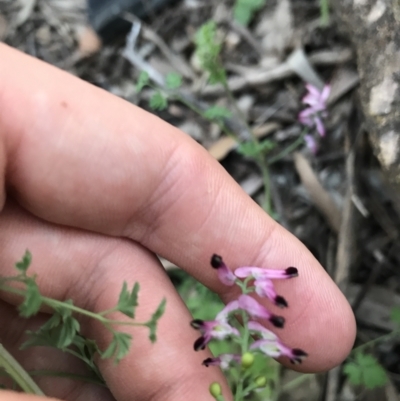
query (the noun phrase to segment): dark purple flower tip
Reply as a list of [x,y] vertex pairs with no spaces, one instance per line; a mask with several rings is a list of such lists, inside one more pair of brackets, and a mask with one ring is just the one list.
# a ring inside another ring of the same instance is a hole
[[190,324],[194,329],[199,329],[204,326],[204,321],[199,319],[194,319],[196,320],[192,320]]
[[222,257],[218,255],[214,254],[211,259],[211,266],[216,269],[217,269],[224,265]]
[[202,336],[196,340],[194,344],[194,349],[195,351],[204,350],[206,346],[207,342],[206,338],[203,336]]
[[206,359],[202,362],[202,366],[203,365],[207,367],[211,366],[209,365],[214,365],[215,363],[215,359],[213,358],[208,358]]
[[293,364],[301,364],[303,359],[305,359],[308,355],[307,353],[300,349],[293,349],[292,352],[292,357],[290,358],[290,362]]
[[288,307],[288,304],[286,300],[281,296],[277,295],[274,300],[276,305],[279,307],[284,308]]
[[284,317],[275,315],[272,315],[269,320],[275,327],[279,328],[283,328],[285,323],[285,321]]
[[288,278],[297,277],[298,275],[298,269],[295,267],[288,267],[285,271]]

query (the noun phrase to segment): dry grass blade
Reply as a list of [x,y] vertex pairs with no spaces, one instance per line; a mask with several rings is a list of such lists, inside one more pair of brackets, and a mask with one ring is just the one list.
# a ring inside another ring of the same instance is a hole
[[342,215],[339,208],[329,193],[321,184],[307,159],[301,153],[297,152],[294,155],[295,167],[300,177],[301,181],[309,194],[312,201],[316,207],[325,217],[330,227],[337,233],[339,233]]

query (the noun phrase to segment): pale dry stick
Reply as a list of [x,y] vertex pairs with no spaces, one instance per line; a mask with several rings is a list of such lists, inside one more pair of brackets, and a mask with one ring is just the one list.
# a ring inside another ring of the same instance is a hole
[[153,30],[148,26],[142,22],[139,18],[132,14],[126,12],[122,17],[133,24],[140,24],[143,35],[143,38],[148,40],[155,44],[171,65],[172,67],[184,77],[193,80],[197,77],[196,76],[187,62],[180,56],[171,51],[170,49],[163,39]]
[[[271,69],[265,71],[261,68],[252,68],[237,66],[235,72],[243,75],[233,77],[228,80],[229,89],[233,92],[239,91],[253,86],[257,86],[284,79],[294,76],[296,74],[287,62],[283,62],[283,63]],[[308,56],[310,63],[315,66],[320,66],[340,64],[344,63],[350,60],[353,54],[351,50],[347,48],[344,49],[320,51]],[[201,93],[205,95],[217,95],[222,94],[224,90],[221,85],[216,85],[212,86],[206,86]],[[232,71],[233,69],[233,64],[226,64]]]
[[340,209],[330,194],[321,184],[307,159],[299,151],[293,154],[296,169],[304,186],[310,195],[312,201],[316,207],[325,217],[329,225],[337,234],[340,230],[341,218],[341,213]]
[[131,30],[127,37],[126,44],[122,54],[130,63],[136,67],[141,71],[145,71],[149,75],[150,79],[154,82],[159,86],[163,88],[165,85],[165,81],[163,76],[152,66],[140,56],[136,50],[136,46],[137,42],[141,29],[141,24],[137,21],[132,24]]

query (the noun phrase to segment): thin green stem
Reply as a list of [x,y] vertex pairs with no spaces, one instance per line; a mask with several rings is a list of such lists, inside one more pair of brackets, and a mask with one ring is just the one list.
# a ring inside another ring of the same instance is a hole
[[305,382],[315,377],[315,374],[303,374],[288,382],[288,383],[282,386],[280,392],[285,392],[289,393],[297,387],[304,383]]
[[42,391],[20,364],[16,361],[14,357],[6,350],[2,344],[0,344],[0,365],[14,381],[25,393],[39,395],[45,395]]
[[359,351],[369,347],[376,344],[377,343],[391,338],[400,334],[400,329],[397,329],[385,335],[379,337],[375,339],[369,341],[355,348],[351,351],[351,354],[353,354]]
[[304,143],[304,138],[307,132],[305,129],[296,140],[285,148],[280,152],[276,155],[268,159],[267,163],[269,164],[267,165],[271,165],[276,162],[287,156]]
[[[271,184],[270,186],[270,174],[269,169],[264,159],[262,152],[258,152],[255,158],[259,168],[260,168],[262,174],[264,187],[264,195],[263,208],[267,214],[271,215],[272,213]],[[250,134],[251,134],[251,139],[256,149],[259,149],[259,141],[254,132],[249,125],[245,116],[240,109],[234,96],[228,85],[226,79],[223,83],[224,89],[235,111],[240,118]]]
[[[181,95],[175,95],[174,98],[186,106],[191,110],[206,120],[209,120],[205,114],[205,112],[195,105],[186,99]],[[237,142],[239,142],[237,135],[230,130],[228,128],[222,121],[216,120],[211,120],[211,122],[216,123],[223,132],[228,136],[232,138]]]
[[[48,297],[40,296],[43,303],[55,309],[59,308],[68,309],[81,315],[83,315],[99,321],[106,325],[109,330],[113,331],[110,325],[112,324],[119,325],[117,324],[128,326],[137,326],[148,327],[148,322],[122,321],[109,319],[105,317],[100,314],[88,311],[71,304],[49,298]],[[25,294],[24,290],[21,290],[4,284],[0,284],[0,290],[6,291],[17,295],[24,296]]]
[[330,17],[329,14],[329,0],[320,0],[320,11],[321,25],[324,26],[328,26]]
[[69,373],[64,372],[60,372],[48,370],[35,370],[33,371],[29,371],[29,374],[33,376],[43,376],[58,377],[72,379],[94,384],[99,385],[105,387],[107,387],[105,383],[98,379],[94,377],[87,376]]

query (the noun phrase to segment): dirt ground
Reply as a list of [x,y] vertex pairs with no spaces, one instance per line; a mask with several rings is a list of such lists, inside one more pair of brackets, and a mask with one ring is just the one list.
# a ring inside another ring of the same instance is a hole
[[[362,95],[366,77],[357,57],[360,51],[340,16],[331,12],[328,26],[321,26],[320,6],[317,0],[268,0],[247,27],[237,24],[232,15],[233,1],[191,0],[173,1],[156,9],[149,7],[140,10],[139,17],[130,12],[121,13],[112,26],[104,27],[89,11],[85,0],[0,0],[0,40],[64,69],[114,94],[151,111],[148,101],[154,91],[148,88],[137,94],[136,84],[141,70],[145,70],[156,84],[162,83],[166,74],[177,71],[183,78],[182,93],[202,107],[229,105],[221,86],[207,84],[194,54],[194,35],[202,24],[211,19],[216,21],[223,46],[221,57],[228,74],[228,83],[247,122],[259,138],[271,140],[277,145],[265,155],[270,171],[270,193],[274,217],[306,244],[350,300],[357,318],[358,328],[357,344],[361,344],[393,331],[396,327],[390,318],[391,307],[400,306],[400,208],[397,201],[399,194],[378,157],[371,139],[375,127],[365,112]],[[225,135],[218,124],[208,122],[178,101],[171,101],[165,110],[156,112],[160,117],[181,129],[206,148],[217,159],[251,197],[262,205],[264,199],[263,178],[255,162],[239,152],[237,143]],[[339,369],[305,383],[293,394],[284,396],[284,400],[399,400],[400,380],[400,341],[396,338],[380,343],[371,350],[387,370],[389,380],[385,387],[370,392],[350,385]],[[305,93],[305,82],[331,85],[325,122],[326,136],[317,138],[317,151],[313,152],[302,142],[296,142],[304,129],[297,116],[304,107],[301,101]],[[234,117],[228,117],[228,122],[239,138],[246,141],[246,133]],[[128,31],[136,34],[132,43],[126,43]],[[399,73],[400,63],[391,73]]]

